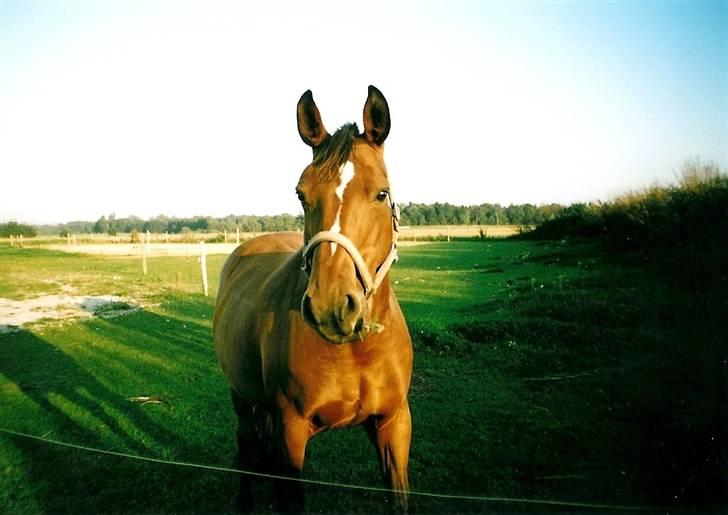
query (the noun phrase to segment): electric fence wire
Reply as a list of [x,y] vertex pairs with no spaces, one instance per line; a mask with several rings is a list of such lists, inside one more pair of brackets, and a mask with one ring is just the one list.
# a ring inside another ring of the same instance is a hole
[[[16,437],[38,441],[48,444],[87,452],[151,463],[237,474],[272,480],[292,481],[310,485],[352,490],[387,493],[393,492],[386,488],[347,484],[301,478],[295,478],[218,466],[176,461],[158,458],[135,455],[122,452],[101,449],[65,442],[12,430],[0,428],[0,432]],[[542,499],[534,499],[510,497],[463,495],[416,491],[408,491],[409,496],[439,499],[491,503],[503,503],[550,506],[569,508],[578,508],[596,510],[666,512],[671,510],[664,508],[633,505],[621,505]]]

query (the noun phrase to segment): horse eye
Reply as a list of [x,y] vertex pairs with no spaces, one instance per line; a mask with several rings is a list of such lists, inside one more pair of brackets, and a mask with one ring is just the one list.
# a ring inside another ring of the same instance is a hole
[[388,195],[389,197],[389,192],[386,190],[382,190],[377,194],[376,199],[378,202],[382,202],[387,199]]
[[296,193],[297,196],[299,200],[302,204],[305,204],[305,197],[302,192],[297,190]]

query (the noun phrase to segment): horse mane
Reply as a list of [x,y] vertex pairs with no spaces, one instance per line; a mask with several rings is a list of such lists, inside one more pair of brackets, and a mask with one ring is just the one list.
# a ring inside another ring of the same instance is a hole
[[320,145],[315,148],[312,164],[318,168],[322,179],[329,180],[334,178],[340,167],[349,159],[355,138],[359,136],[358,126],[354,123],[346,123],[338,129]]

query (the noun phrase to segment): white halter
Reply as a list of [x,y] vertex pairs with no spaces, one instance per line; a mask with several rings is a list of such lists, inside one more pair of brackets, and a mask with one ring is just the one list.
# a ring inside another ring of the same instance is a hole
[[373,278],[364,261],[363,257],[354,243],[340,232],[328,231],[322,231],[314,235],[308,242],[302,252],[303,265],[302,269],[306,274],[310,275],[309,255],[317,245],[325,241],[332,242],[342,246],[350,256],[357,270],[364,289],[364,295],[367,300],[373,296],[383,281],[392,265],[398,260],[397,243],[399,228],[399,206],[394,202],[390,200],[390,206],[392,214],[393,239],[390,251],[384,261],[377,269]]

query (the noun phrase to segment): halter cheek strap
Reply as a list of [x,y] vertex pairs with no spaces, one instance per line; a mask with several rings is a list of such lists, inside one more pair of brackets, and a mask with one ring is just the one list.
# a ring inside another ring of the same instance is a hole
[[391,201],[390,206],[392,213],[393,239],[390,251],[384,261],[377,269],[373,278],[361,254],[355,244],[348,238],[339,232],[327,231],[322,231],[314,235],[305,246],[302,252],[303,263],[302,270],[309,275],[309,256],[318,244],[327,241],[340,245],[347,251],[355,266],[361,279],[364,290],[364,295],[367,300],[373,296],[383,281],[392,265],[398,260],[397,243],[399,228],[399,206]]

